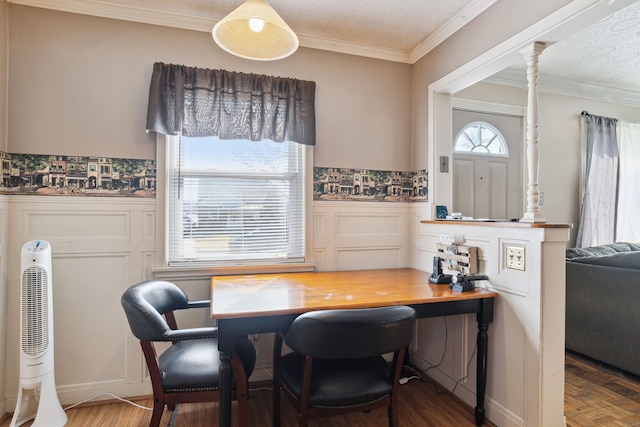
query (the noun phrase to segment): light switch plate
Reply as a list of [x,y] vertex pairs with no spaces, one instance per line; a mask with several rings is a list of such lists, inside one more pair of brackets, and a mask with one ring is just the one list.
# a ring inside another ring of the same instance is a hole
[[440,159],[440,172],[443,173],[448,173],[449,171],[449,158],[446,156],[440,156],[439,161]]
[[506,246],[506,268],[518,270],[525,271],[525,248],[518,246]]

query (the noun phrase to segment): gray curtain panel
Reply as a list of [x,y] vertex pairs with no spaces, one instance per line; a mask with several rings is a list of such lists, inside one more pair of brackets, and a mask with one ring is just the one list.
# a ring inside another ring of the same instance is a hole
[[147,125],[147,130],[169,135],[181,135],[193,137],[217,136],[221,139],[243,139],[257,141],[268,139],[276,142],[291,141],[306,145],[315,145],[315,82],[294,79],[199,68],[171,64],[155,63],[150,85]]
[[577,239],[576,247],[587,247],[611,243],[615,243],[615,232],[618,188],[619,156],[616,131],[617,119],[591,115],[585,115],[587,126],[587,137],[585,183],[583,197],[581,217]]

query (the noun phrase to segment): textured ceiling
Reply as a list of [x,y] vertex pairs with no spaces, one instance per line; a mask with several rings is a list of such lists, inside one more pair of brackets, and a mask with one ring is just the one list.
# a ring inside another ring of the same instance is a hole
[[[591,25],[547,47],[539,57],[539,86],[542,91],[579,96],[636,106],[640,106],[640,0]],[[526,87],[526,65],[523,61],[486,80],[490,82],[511,84],[522,87]]]
[[[317,1],[285,0],[270,0],[270,4],[296,32],[302,35],[344,41],[352,43],[404,51],[411,51],[425,39],[473,3],[475,0],[449,0],[445,1],[421,0],[404,0],[400,1],[378,0],[327,0]],[[108,0],[113,3],[155,10],[164,10],[176,13],[210,18],[212,23],[216,22],[241,4],[243,0]]]
[[540,66],[542,71],[548,69],[550,74],[557,77],[564,77],[579,81],[589,81],[593,80],[605,86],[626,88],[640,92],[640,1],[591,26],[576,33],[564,40],[549,47],[540,58]]
[[[270,0],[270,3],[298,35],[302,46],[401,62],[413,63],[487,8],[497,0],[348,0]],[[640,0],[609,0],[608,4],[631,4],[609,17],[562,40],[547,47],[539,58],[540,88],[559,93],[574,91],[586,93],[597,99],[609,99],[640,106]],[[232,10],[241,4],[242,0],[7,0],[13,3],[66,11],[209,32],[213,25]],[[526,86],[524,61],[489,79],[499,83]]]

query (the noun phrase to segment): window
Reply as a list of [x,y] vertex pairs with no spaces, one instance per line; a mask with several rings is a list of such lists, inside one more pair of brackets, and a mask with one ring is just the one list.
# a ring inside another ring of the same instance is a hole
[[473,122],[466,125],[459,133],[454,140],[454,152],[462,153],[485,154],[503,156],[508,157],[508,150],[506,142],[501,133],[493,126],[486,122]]
[[237,265],[263,263],[283,263],[304,262],[305,228],[304,204],[306,146],[292,142],[277,143],[271,141],[221,140],[216,137],[182,137],[167,137],[167,160],[168,186],[166,211],[168,236],[168,266],[200,264],[213,265]]

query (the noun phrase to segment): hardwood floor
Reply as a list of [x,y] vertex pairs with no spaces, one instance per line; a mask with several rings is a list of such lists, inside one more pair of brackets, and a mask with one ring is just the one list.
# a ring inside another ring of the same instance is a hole
[[[596,365],[575,355],[566,356],[565,385],[565,411],[568,427],[633,427],[640,427],[640,378],[622,374]],[[401,387],[399,410],[400,425],[406,427],[459,427],[474,426],[473,411],[457,399],[428,380],[413,379]],[[117,400],[104,403],[85,404],[69,410],[67,427],[147,427],[151,412]],[[377,410],[369,413],[353,414],[311,421],[310,427],[387,427],[386,410]],[[204,404],[184,404],[180,406],[175,427],[191,427],[200,426],[217,427],[217,403]],[[271,402],[270,390],[265,389],[252,390],[249,403],[250,425],[255,427],[270,426]],[[289,402],[283,398],[282,427],[295,427],[295,414]],[[135,402],[149,408],[152,404],[151,399],[142,399]],[[171,414],[166,410],[161,425],[166,425]],[[9,418],[0,422],[0,427],[9,427]],[[23,426],[31,426],[30,421]],[[488,422],[485,426],[494,426]]]
[[[473,411],[431,382],[415,379],[402,386],[399,404],[400,426],[409,427],[439,427],[448,426],[471,427],[475,425]],[[104,404],[83,405],[67,411],[68,419],[67,427],[148,427],[152,412],[137,408],[127,403],[114,401]],[[310,427],[388,427],[386,410],[379,409],[366,413],[358,413],[310,421]],[[213,403],[179,405],[175,427],[194,427],[198,426],[217,427],[217,404]],[[271,427],[271,390],[264,389],[251,390],[249,404],[249,421],[251,427]],[[282,404],[282,427],[292,427],[296,425],[295,413],[289,401],[283,395]],[[165,410],[160,426],[166,426],[170,417],[170,412]],[[136,403],[148,407],[152,405],[151,399],[136,400]],[[0,423],[0,427],[8,427],[10,419]],[[232,412],[235,416],[236,406],[234,402]],[[30,421],[23,426],[31,426]],[[487,422],[486,426],[493,426]]]
[[565,413],[567,421],[567,427],[636,427],[640,426],[640,378],[629,374],[625,374],[585,359],[575,355],[567,355],[565,366]]

